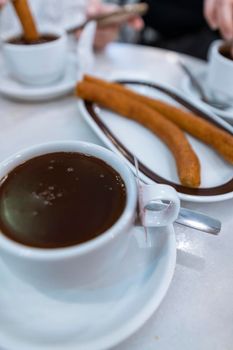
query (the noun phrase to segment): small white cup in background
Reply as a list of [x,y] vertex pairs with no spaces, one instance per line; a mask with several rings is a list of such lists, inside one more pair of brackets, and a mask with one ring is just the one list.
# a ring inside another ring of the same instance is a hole
[[233,99],[233,61],[223,56],[219,51],[219,49],[224,42],[221,40],[215,40],[210,46],[208,54],[207,82],[208,89],[218,100],[222,100]]
[[49,35],[53,35],[57,37],[55,40],[44,43],[32,45],[20,45],[7,42],[14,37],[13,35],[4,38],[3,46],[3,55],[6,66],[9,72],[14,78],[22,83],[29,85],[46,85],[51,84],[60,79],[61,79],[65,72],[65,68],[67,60],[67,39],[65,33],[58,32],[44,31],[41,35],[45,34]]
[[[119,219],[106,231],[97,237],[84,243],[63,248],[53,249],[45,249],[29,247],[11,240],[7,236],[0,232],[0,253],[1,257],[8,267],[21,278],[27,281],[37,287],[44,289],[71,288],[75,287],[82,288],[91,286],[102,280],[104,275],[110,272],[117,263],[121,260],[127,249],[133,226],[137,215],[136,211],[138,200],[138,191],[134,175],[121,158],[105,148],[92,144],[76,141],[60,141],[31,147],[17,153],[0,164],[0,179],[4,178],[13,169],[24,162],[37,156],[54,152],[75,152],[93,156],[99,158],[109,165],[119,173],[125,184],[126,188],[126,204],[123,212]],[[169,207],[165,210],[157,211],[150,215],[144,217],[144,225],[152,227],[169,225],[175,221],[179,213],[180,203],[177,193],[173,188],[168,186],[154,184],[156,185],[142,185],[140,194],[142,199],[141,202],[145,211],[148,204],[155,201],[162,200],[170,201]],[[92,214],[90,213],[90,221]]]

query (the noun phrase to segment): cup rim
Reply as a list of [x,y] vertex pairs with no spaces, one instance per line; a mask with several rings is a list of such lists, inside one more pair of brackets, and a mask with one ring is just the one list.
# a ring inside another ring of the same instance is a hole
[[19,45],[7,42],[7,40],[14,38],[14,35],[9,35],[5,38],[3,40],[3,45],[4,49],[8,49],[16,51],[30,51],[35,50],[39,51],[45,49],[55,46],[66,38],[66,36],[65,32],[57,32],[53,31],[53,32],[42,31],[41,34],[44,35],[52,35],[57,36],[57,38],[51,41],[43,43],[37,44],[23,45]]
[[58,260],[87,254],[105,245],[117,236],[124,233],[125,229],[129,229],[131,223],[134,218],[135,214],[137,199],[137,192],[136,183],[132,172],[122,158],[111,151],[101,146],[89,142],[64,140],[65,141],[56,141],[38,144],[30,147],[25,148],[15,153],[2,162],[0,164],[0,181],[10,171],[23,162],[37,156],[61,151],[68,152],[74,152],[92,155],[103,160],[117,171],[123,179],[126,184],[127,195],[125,208],[119,219],[107,230],[100,235],[86,242],[66,247],[56,248],[40,248],[27,246],[12,240],[0,231],[0,244],[3,249],[12,255],[23,257],[30,260],[44,261],[53,260]]
[[219,51],[220,46],[221,46],[224,41],[222,40],[217,40],[213,43],[214,45],[214,50],[216,54],[217,59],[221,62],[225,64],[229,64],[228,65],[233,67],[233,61],[232,61],[229,59],[223,56]]

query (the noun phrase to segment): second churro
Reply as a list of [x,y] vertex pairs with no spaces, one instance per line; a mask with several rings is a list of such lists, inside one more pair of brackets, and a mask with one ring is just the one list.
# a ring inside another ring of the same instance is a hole
[[233,135],[231,135],[227,132],[219,128],[213,124],[192,113],[159,100],[148,97],[135,92],[119,84],[115,83],[111,83],[101,79],[90,76],[85,76],[85,80],[113,90],[118,91],[134,99],[143,103],[149,107],[152,108],[174,123],[186,132],[212,147],[226,160],[232,164],[233,164]]
[[162,116],[156,111],[142,103],[123,93],[98,84],[86,81],[82,81],[77,86],[77,95],[85,100],[95,102],[102,106],[133,120],[138,122],[156,134],[169,147],[175,158],[179,177],[182,184],[189,187],[198,187],[200,184],[200,165],[197,157],[183,132],[173,123]]

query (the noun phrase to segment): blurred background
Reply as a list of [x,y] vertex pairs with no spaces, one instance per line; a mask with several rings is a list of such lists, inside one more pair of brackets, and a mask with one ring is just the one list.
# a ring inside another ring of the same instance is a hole
[[[122,26],[118,40],[122,42],[153,46],[183,53],[199,58],[206,59],[207,55],[208,49],[212,41],[220,38],[219,31],[210,28],[204,16],[204,5],[207,3],[216,2],[216,0],[144,0],[149,6],[149,11],[144,17],[145,27],[141,30],[136,31],[129,26]],[[72,23],[80,23],[85,20],[85,9],[88,5],[88,1],[84,0],[77,1],[73,0],[60,1],[54,0],[28,0],[32,5],[33,12],[37,14],[38,24],[43,26],[46,22],[52,23],[57,27],[61,25],[60,22],[67,27],[72,27]],[[16,21],[9,21],[10,6],[7,5],[0,16],[0,33],[17,27]],[[109,4],[123,5],[131,3],[140,2],[136,0],[101,0]],[[224,20],[224,15],[229,17],[226,10],[224,13],[219,6],[217,10]],[[222,27],[224,31],[226,21],[222,21]],[[233,24],[233,19],[229,25],[229,29]],[[43,6],[40,5],[44,2]],[[230,7],[231,11],[233,7]]]
[[[123,28],[120,38],[121,41],[131,42],[163,48],[191,55],[192,56],[203,59],[207,59],[208,48],[212,41],[221,38],[219,32],[210,28],[205,19],[203,10],[204,4],[204,0],[148,0],[146,1],[149,5],[149,13],[144,17],[145,25],[144,29],[139,33],[133,33],[132,29],[128,28]],[[120,5],[131,3],[140,2],[136,0],[105,0],[105,2],[114,3]]]

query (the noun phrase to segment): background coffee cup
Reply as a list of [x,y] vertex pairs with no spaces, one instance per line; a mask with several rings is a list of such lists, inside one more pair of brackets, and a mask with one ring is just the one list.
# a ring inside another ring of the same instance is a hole
[[219,100],[232,99],[233,97],[233,61],[225,57],[220,53],[219,49],[224,42],[221,40],[217,40],[212,43],[209,49],[208,56],[207,80],[207,85],[210,92]]
[[67,55],[67,39],[65,33],[60,31],[48,31],[44,29],[41,35],[45,34],[57,36],[57,39],[44,43],[32,45],[18,45],[7,42],[15,36],[11,35],[4,38],[3,46],[3,55],[6,66],[9,72],[16,80],[29,85],[45,85],[50,84],[60,79],[64,75]]
[[[10,269],[23,279],[40,288],[68,288],[77,287],[81,288],[90,286],[97,281],[103,279],[103,275],[112,270],[114,266],[118,263],[125,253],[130,237],[130,231],[135,221],[138,198],[138,190],[135,179],[133,174],[121,158],[105,148],[92,144],[75,141],[61,141],[35,146],[24,150],[12,156],[0,164],[0,180],[17,166],[23,162],[37,156],[54,152],[76,152],[100,158],[118,172],[125,183],[127,196],[126,205],[122,214],[112,227],[99,236],[87,242],[77,245],[56,249],[41,249],[28,247],[13,241],[0,232],[0,253],[3,260]],[[153,216],[143,218],[145,224],[149,226],[158,226],[170,224],[177,218],[179,210],[179,199],[174,189],[168,186],[160,185],[143,185],[140,192],[142,208],[146,212],[146,205],[154,201],[163,199],[169,201],[170,205],[168,209],[155,212]]]

